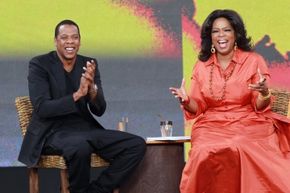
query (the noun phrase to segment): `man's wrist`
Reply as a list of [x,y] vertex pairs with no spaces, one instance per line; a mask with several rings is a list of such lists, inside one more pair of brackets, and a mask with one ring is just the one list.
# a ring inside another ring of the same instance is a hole
[[89,92],[89,94],[93,94],[97,93],[98,88],[96,84],[92,84],[90,87]]
[[74,101],[80,100],[79,99],[83,96],[77,91],[73,93],[73,97]]

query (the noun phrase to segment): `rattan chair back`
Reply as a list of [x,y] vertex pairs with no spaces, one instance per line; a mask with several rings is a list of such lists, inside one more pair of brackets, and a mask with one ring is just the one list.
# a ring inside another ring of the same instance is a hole
[[[15,103],[18,115],[19,123],[21,130],[23,136],[24,136],[27,130],[28,125],[32,115],[32,112],[33,108],[29,97],[27,96],[20,96],[15,98]],[[37,166],[37,167],[46,168],[51,168],[66,169],[65,159],[61,156],[55,155],[42,155]],[[110,164],[104,160],[96,154],[92,154],[91,161],[91,167],[100,167],[107,166]]]
[[271,107],[272,111],[282,115],[287,116],[288,114],[289,107],[290,93],[289,91],[282,90],[278,90],[272,89],[271,92],[274,97],[274,100]]

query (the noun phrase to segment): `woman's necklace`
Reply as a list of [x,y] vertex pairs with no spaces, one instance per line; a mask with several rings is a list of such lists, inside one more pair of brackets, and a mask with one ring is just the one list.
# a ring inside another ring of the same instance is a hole
[[210,76],[209,83],[209,90],[211,95],[215,100],[220,101],[224,100],[225,98],[225,94],[226,90],[227,82],[232,75],[236,65],[235,64],[231,67],[231,71],[230,72],[223,75],[224,80],[224,84],[222,90],[222,95],[220,96],[215,96],[213,92],[212,86],[213,72],[214,64],[211,64]]

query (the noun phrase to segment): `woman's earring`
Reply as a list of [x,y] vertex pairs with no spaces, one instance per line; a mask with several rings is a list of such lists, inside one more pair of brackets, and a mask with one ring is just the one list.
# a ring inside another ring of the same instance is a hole
[[237,42],[235,42],[234,47],[235,52],[236,51],[238,47],[237,44]]
[[212,43],[211,49],[211,53],[213,53],[213,55],[216,51],[214,45]]

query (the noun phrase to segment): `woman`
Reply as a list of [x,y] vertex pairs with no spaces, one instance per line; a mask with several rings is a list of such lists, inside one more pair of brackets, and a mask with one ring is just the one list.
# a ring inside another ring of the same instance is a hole
[[184,169],[180,186],[181,193],[284,193],[290,193],[290,156],[289,152],[290,132],[290,121],[286,118],[270,112],[270,104],[272,99],[271,94],[267,86],[269,79],[269,73],[264,59],[253,51],[242,20],[236,12],[231,10],[215,10],[206,18],[201,31],[201,49],[198,61],[193,70],[191,81],[191,88],[189,94],[186,93],[184,79],[180,88],[169,88],[174,96],[179,99],[186,119],[196,119],[192,129],[191,140],[192,147],[189,153],[189,158]]

